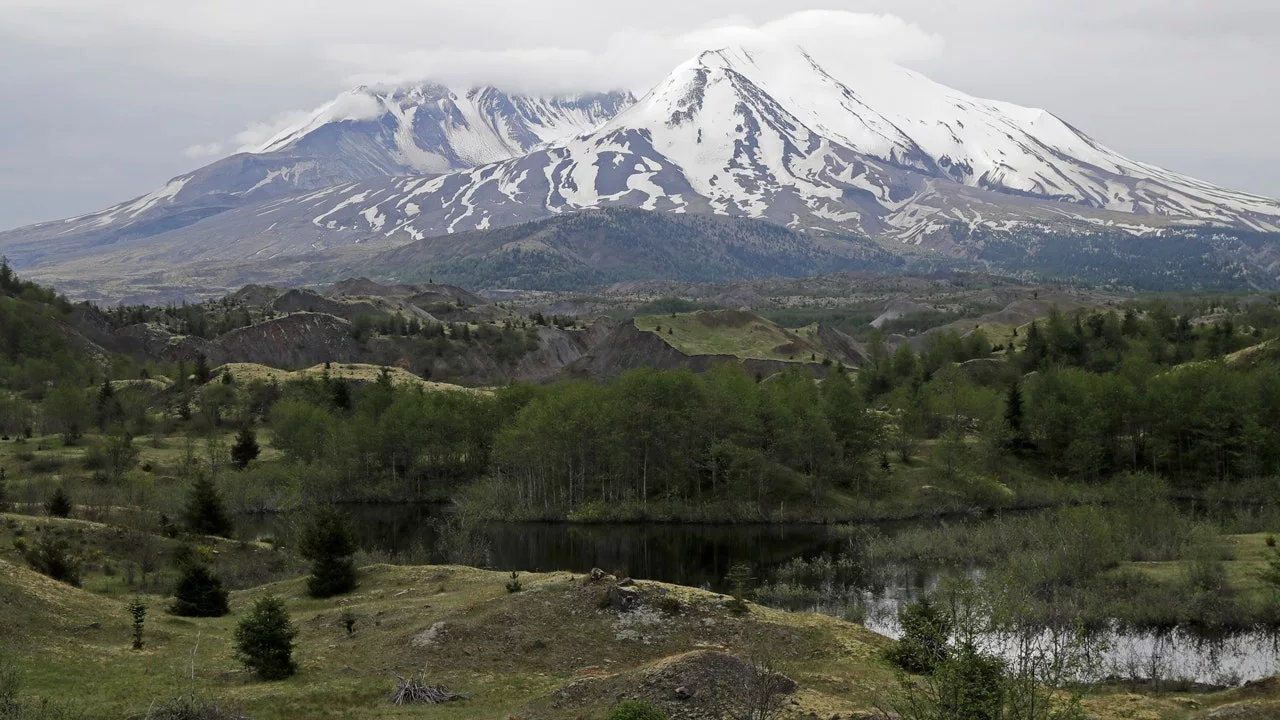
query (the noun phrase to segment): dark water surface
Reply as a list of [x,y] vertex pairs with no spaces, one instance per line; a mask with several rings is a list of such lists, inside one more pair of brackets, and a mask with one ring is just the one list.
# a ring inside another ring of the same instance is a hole
[[[499,570],[587,572],[597,567],[618,575],[725,591],[728,568],[737,563],[749,563],[759,582],[772,582],[788,562],[838,556],[847,546],[848,535],[832,527],[817,525],[744,525],[491,523],[484,526],[489,566]],[[1106,633],[1106,653],[1100,675],[1133,680],[1189,681],[1217,685],[1234,685],[1280,673],[1280,646],[1274,633],[1252,632],[1213,637],[1178,629],[1164,632],[1132,631]],[[832,598],[831,587],[824,587],[824,600],[790,607],[848,617],[856,605],[856,618],[877,632],[897,637],[896,609],[935,588],[944,575],[961,572],[953,568],[897,564],[868,570],[877,580],[863,584],[855,577]],[[447,508],[440,506],[371,505],[346,508],[362,549],[388,561],[415,564],[447,562],[437,549],[437,533],[432,522],[447,517]],[[250,537],[269,537],[289,547],[296,534],[298,518],[289,514],[242,517],[237,526]],[[878,524],[879,530],[889,535],[911,523]]]
[[[489,523],[484,528],[489,550],[489,565],[495,569],[537,572],[566,571],[585,573],[596,567],[621,575],[718,590],[728,589],[724,579],[732,565],[746,562],[763,575],[797,557],[805,559],[838,553],[844,542],[833,528],[817,525],[729,525],[633,524],[587,525],[548,523]],[[442,506],[366,505],[345,508],[363,550],[406,562],[446,562],[436,549],[437,534],[432,522],[448,515]],[[290,515],[256,515],[239,518],[236,526],[249,537],[270,537],[289,546],[296,533],[297,517]]]

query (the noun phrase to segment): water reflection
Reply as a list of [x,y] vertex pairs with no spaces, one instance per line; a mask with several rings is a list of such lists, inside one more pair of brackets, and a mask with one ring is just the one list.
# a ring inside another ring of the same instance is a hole
[[[718,590],[728,589],[725,578],[731,565],[744,561],[763,574],[795,558],[810,559],[839,551],[841,541],[829,527],[809,525],[783,526],[776,525],[724,526],[645,524],[607,525],[576,525],[533,523],[492,523],[483,528],[489,544],[491,567],[501,570],[543,571],[564,570],[583,573],[597,567],[617,574]],[[443,517],[444,508],[425,506],[356,506],[347,509],[361,549],[398,561],[420,563],[446,561],[436,550],[437,533],[432,522]],[[288,547],[297,533],[297,518],[287,515],[260,515],[238,520],[240,531],[250,537],[270,537]]]
[[[980,570],[935,567],[924,564],[880,563],[864,557],[857,563],[836,561],[849,546],[851,536],[823,526],[720,526],[644,524],[585,526],[580,525],[496,523],[485,526],[492,567],[502,570],[587,572],[595,566],[616,574],[725,591],[728,569],[736,563],[747,562],[767,591],[766,602],[791,609],[816,611],[860,622],[874,631],[897,638],[897,610],[904,604],[934,590],[946,575],[978,577]],[[1209,637],[1182,630],[1141,632],[1113,629],[1102,636],[1107,647],[1091,681],[1108,678],[1137,683],[1234,685],[1280,673],[1280,640],[1273,634],[1258,632]],[[445,562],[437,552],[433,520],[443,517],[444,509],[436,506],[359,506],[348,509],[362,549],[393,562],[417,564]],[[244,517],[239,523],[241,531],[252,537],[271,537],[288,547],[296,536],[298,519],[285,515]],[[889,534],[903,525],[883,525],[878,529]],[[794,560],[815,561],[799,566]]]

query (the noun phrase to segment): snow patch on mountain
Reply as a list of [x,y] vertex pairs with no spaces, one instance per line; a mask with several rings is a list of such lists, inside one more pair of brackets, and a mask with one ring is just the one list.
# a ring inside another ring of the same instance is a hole
[[[499,161],[525,154],[537,146],[591,130],[636,100],[630,93],[621,92],[541,97],[506,93],[493,87],[452,88],[426,82],[418,85],[358,88],[319,108],[310,116],[249,151],[256,153],[314,153],[314,147],[341,147],[348,152],[357,147],[367,154],[379,149],[387,157],[376,161],[393,171],[435,174]],[[371,138],[379,141],[369,147]]]
[[[415,232],[431,235],[496,226],[577,210],[612,205],[762,218],[791,227],[886,237],[917,245],[950,234],[952,225],[1012,229],[1022,224],[1071,223],[1129,229],[1140,235],[1171,224],[1224,226],[1265,231],[1280,229],[1280,202],[1221,188],[1127,158],[1101,145],[1047,111],[973,97],[883,60],[868,59],[853,76],[837,79],[800,49],[738,48],[705,52],[681,65],[650,93],[590,132],[573,134],[516,157],[420,182],[385,181],[374,184],[396,197],[386,222],[392,234],[408,223],[404,210],[412,199]],[[339,222],[339,227],[373,229],[352,217]]]

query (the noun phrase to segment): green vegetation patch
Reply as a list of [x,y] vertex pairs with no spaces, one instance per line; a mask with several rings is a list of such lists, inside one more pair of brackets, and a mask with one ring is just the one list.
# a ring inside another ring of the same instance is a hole
[[656,334],[665,342],[686,355],[720,355],[751,359],[773,360],[787,362],[809,362],[814,355],[820,360],[826,352],[816,341],[806,339],[751,312],[736,310],[719,310],[661,316],[654,315],[637,317],[635,323],[638,329]]

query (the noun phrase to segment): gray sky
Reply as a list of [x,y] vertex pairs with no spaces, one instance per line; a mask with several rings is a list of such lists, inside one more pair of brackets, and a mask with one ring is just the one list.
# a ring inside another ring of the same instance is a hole
[[581,0],[342,0],[0,0],[0,198],[0,229],[74,215],[144,194],[171,177],[230,153],[351,86],[365,82],[432,77],[454,82],[493,82],[506,88],[542,91],[628,87],[642,92],[699,49],[760,36],[800,41],[837,74],[856,72],[856,51],[884,55],[971,94],[1048,109],[1128,156],[1238,189],[1280,197],[1280,92],[1280,2],[1262,0],[833,0],[818,3],[769,0],[652,0],[630,3]]

